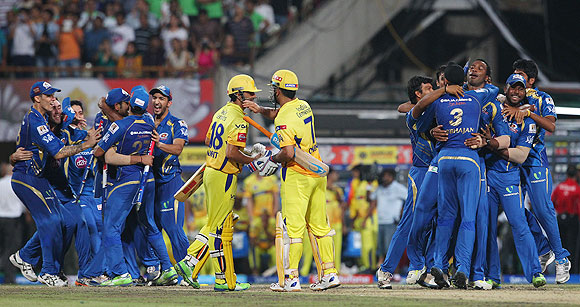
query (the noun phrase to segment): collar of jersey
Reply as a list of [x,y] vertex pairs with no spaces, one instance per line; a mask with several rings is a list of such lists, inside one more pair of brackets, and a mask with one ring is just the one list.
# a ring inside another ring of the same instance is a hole
[[280,111],[281,110],[287,106],[298,102],[299,100],[298,98],[294,98],[294,99],[288,102],[282,106],[280,107]]
[[242,108],[242,107],[232,102],[228,102],[228,104],[226,105],[228,105],[232,108],[233,108],[237,111],[243,114],[245,114],[245,113]]
[[171,114],[168,110],[168,112],[164,119],[160,122],[159,126],[164,126],[167,122],[171,116]]
[[32,106],[31,109],[32,112],[40,118],[42,118],[43,119],[45,124],[49,123],[48,122],[46,117],[44,117],[49,115],[46,114],[45,116],[41,116],[43,115],[36,109]]

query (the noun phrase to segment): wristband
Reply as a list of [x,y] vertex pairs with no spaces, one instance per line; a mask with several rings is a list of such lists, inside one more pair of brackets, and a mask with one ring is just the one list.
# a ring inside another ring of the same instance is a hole
[[489,146],[490,144],[491,139],[487,139],[486,137],[486,145]]
[[531,116],[531,112],[528,108],[526,117],[530,117]]

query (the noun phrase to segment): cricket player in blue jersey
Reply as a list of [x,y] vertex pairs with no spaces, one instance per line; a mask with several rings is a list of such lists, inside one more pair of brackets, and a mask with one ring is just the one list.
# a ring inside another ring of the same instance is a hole
[[[128,271],[123,255],[123,246],[121,240],[121,234],[126,226],[134,227],[124,223],[134,206],[133,199],[139,190],[145,164],[151,166],[153,162],[153,158],[147,154],[154,125],[150,118],[144,115],[149,101],[149,95],[144,90],[136,90],[133,94],[130,101],[130,115],[123,119],[115,121],[109,128],[106,134],[95,149],[95,157],[105,156],[105,162],[118,166],[116,177],[112,178],[113,184],[107,196],[108,201],[104,213],[104,229],[103,238],[107,264],[113,278],[102,283],[103,286],[124,286],[132,284],[133,280]],[[139,223],[145,228],[147,238],[161,262],[163,273],[160,278],[167,279],[176,279],[177,275],[170,262],[162,236],[153,219],[154,183],[153,173],[148,173],[145,182],[143,199],[141,207],[137,214]]]
[[152,139],[155,143],[153,171],[155,178],[155,219],[159,228],[165,230],[171,242],[173,255],[176,262],[183,260],[187,254],[189,243],[188,239],[183,229],[185,214],[185,204],[174,199],[174,195],[184,183],[181,177],[181,169],[178,157],[188,140],[188,128],[186,122],[170,114],[169,108],[172,104],[172,96],[169,88],[161,84],[149,92],[152,98],[154,117],[156,128],[153,132]]
[[[33,105],[23,119],[17,142],[17,148],[21,147],[33,153],[32,159],[16,162],[12,179],[12,186],[16,194],[29,210],[37,226],[37,233],[42,252],[43,264],[38,280],[49,286],[66,286],[66,282],[57,276],[61,270],[62,263],[59,256],[63,250],[63,225],[62,207],[44,172],[49,154],[55,159],[65,158],[94,146],[98,140],[99,135],[97,131],[90,133],[86,141],[76,145],[65,146],[63,142],[50,131],[45,115],[53,109],[55,102],[54,93],[61,90],[52,87],[48,82],[38,81],[31,87],[30,94]],[[9,257],[12,263],[23,270],[26,265],[18,252]]]
[[[391,289],[390,281],[404,251],[408,240],[410,227],[412,225],[416,199],[418,194],[418,190],[422,183],[433,155],[434,146],[430,140],[424,135],[420,135],[417,131],[417,121],[409,111],[406,116],[406,123],[410,133],[411,142],[413,150],[413,165],[410,170],[408,176],[408,191],[407,198],[404,204],[402,215],[396,230],[389,245],[387,254],[384,261],[381,265],[377,272],[377,279],[379,284],[379,288],[386,289]],[[408,82],[407,88],[409,99],[413,105],[425,95],[433,91],[431,78],[420,76],[414,76]],[[414,284],[422,275],[426,271],[419,269],[410,271],[407,280],[407,284]]]
[[[525,161],[530,150],[537,129],[534,121],[527,117],[521,124],[514,120],[509,121],[500,114],[503,106],[498,100],[486,105],[483,110],[483,122],[491,124],[495,135],[510,136],[510,148],[486,154],[486,162],[488,183],[490,192],[489,197],[492,218],[489,229],[490,246],[497,243],[497,214],[499,205],[501,204],[512,228],[516,249],[521,262],[526,279],[536,287],[540,287],[546,284],[546,280],[542,274],[535,242],[527,222],[521,189],[520,180],[519,165]],[[513,74],[507,80],[504,92],[506,97],[506,105],[516,107],[525,100],[525,79],[517,74]],[[500,280],[500,273],[499,256],[496,246],[488,251],[488,261],[490,285],[499,284]],[[478,138],[490,140],[485,147],[493,151],[498,143],[488,135],[482,138],[479,133]],[[466,145],[471,146],[471,139],[466,141]]]

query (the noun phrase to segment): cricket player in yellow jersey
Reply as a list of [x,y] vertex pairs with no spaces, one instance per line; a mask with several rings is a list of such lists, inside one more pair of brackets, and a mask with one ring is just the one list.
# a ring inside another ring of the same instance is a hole
[[327,178],[326,200],[328,217],[331,228],[335,230],[336,234],[333,238],[335,250],[335,267],[339,270],[341,266],[342,238],[343,240],[343,218],[346,206],[344,199],[344,193],[341,187],[337,186],[336,183],[338,181],[339,175],[336,171],[330,169]]
[[261,216],[264,210],[266,210],[269,216],[275,217],[275,212],[279,211],[279,184],[276,176],[261,177],[258,172],[254,172],[244,180],[243,189],[244,193],[243,195],[247,202],[247,206],[250,216],[250,221]]
[[188,250],[188,255],[174,267],[186,282],[195,288],[200,288],[197,279],[198,273],[209,256],[211,256],[215,273],[214,291],[235,291],[246,290],[251,286],[247,283],[237,283],[234,271],[231,241],[233,236],[234,216],[232,211],[237,189],[237,175],[241,172],[243,165],[252,162],[266,153],[265,145],[255,144],[247,154],[245,149],[248,125],[243,118],[245,114],[242,107],[242,102],[250,102],[256,98],[256,92],[261,91],[256,88],[254,80],[249,75],[236,75],[229,81],[227,91],[231,101],[217,111],[214,115],[205,142],[208,147],[206,159],[206,168],[203,175],[203,187],[205,191],[208,220]]
[[279,162],[283,165],[281,172],[281,196],[282,210],[280,222],[284,235],[283,246],[277,254],[277,262],[279,282],[272,284],[270,288],[274,291],[287,292],[301,290],[299,279],[298,267],[303,248],[303,235],[305,231],[309,231],[314,255],[318,271],[318,281],[310,285],[311,289],[317,291],[339,286],[340,284],[334,262],[334,250],[332,236],[335,232],[329,227],[326,211],[326,177],[321,177],[297,164],[294,160],[296,146],[308,153],[317,159],[321,160],[315,136],[313,111],[307,102],[296,98],[296,93],[299,85],[297,76],[290,70],[279,70],[274,73],[271,81],[272,93],[271,97],[275,104],[281,105],[279,109],[265,108],[251,102],[243,104],[253,111],[274,120],[281,150],[277,154],[272,156],[263,164],[261,174],[266,175],[275,173]]
[[373,268],[376,266],[376,247],[375,230],[378,226],[376,222],[376,210],[370,211],[371,207],[368,197],[370,190],[371,192],[374,186],[372,180],[371,182],[364,180],[365,176],[363,173],[362,177],[363,179],[357,187],[354,194],[350,208],[350,216],[353,221],[353,230],[360,232],[361,238],[361,256],[360,261],[361,269],[365,270]]

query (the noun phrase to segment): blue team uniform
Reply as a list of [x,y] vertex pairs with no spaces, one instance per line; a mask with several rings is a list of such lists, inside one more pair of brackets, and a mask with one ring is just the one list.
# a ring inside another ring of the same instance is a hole
[[472,256],[475,240],[475,222],[481,187],[479,157],[477,151],[467,148],[464,144],[465,140],[472,137],[471,133],[479,131],[479,121],[484,95],[490,91],[483,89],[481,90],[465,92],[464,97],[458,98],[447,94],[439,98],[433,103],[438,124],[443,125],[443,129],[448,131],[448,140],[443,143],[438,157],[439,179],[438,210],[435,267],[442,268],[447,260],[446,256],[453,231],[453,227],[458,214],[461,218],[456,242],[455,253],[458,272],[462,272],[469,277]]
[[[129,272],[123,257],[123,248],[121,237],[127,218],[133,207],[132,201],[138,190],[143,170],[143,165],[118,166],[115,178],[111,178],[113,183],[107,197],[108,201],[104,213],[104,227],[103,238],[106,257],[110,272],[115,277]],[[116,152],[125,155],[143,155],[147,153],[154,125],[150,117],[131,115],[112,124],[98,146],[106,152],[110,148],[116,145]],[[169,269],[171,265],[161,233],[155,224],[153,217],[155,190],[153,174],[150,172],[146,181],[142,206],[137,215],[139,224],[143,226],[148,240],[161,262],[162,270]],[[128,224],[128,227],[137,226]]]
[[418,120],[413,118],[411,110],[406,114],[406,123],[410,133],[410,137],[413,150],[413,165],[410,170],[408,176],[408,195],[404,204],[402,216],[400,221],[389,245],[387,254],[385,260],[381,266],[381,271],[393,273],[400,260],[409,240],[409,233],[412,226],[417,197],[430,163],[434,155],[434,146],[424,133],[420,134],[417,130],[417,122],[421,120],[421,116]]
[[[552,182],[552,177],[549,168],[544,139],[546,130],[538,126],[530,152],[527,159],[521,166],[521,173],[522,181],[530,199],[534,213],[547,235],[552,250],[555,254],[557,260],[562,259],[570,255],[568,251],[562,247],[555,209],[551,200]],[[529,103],[535,106],[535,113],[541,117],[552,116],[557,117],[553,100],[547,93],[534,89],[527,89],[526,93]]]
[[[183,229],[185,213],[185,207],[183,202],[178,202],[173,196],[184,183],[181,177],[181,169],[178,157],[167,153],[155,147],[154,154],[153,172],[155,177],[155,219],[159,228],[165,230],[171,242],[174,259],[178,262],[182,260],[187,254],[187,250],[189,246],[189,241]],[[187,143],[188,139],[187,124],[183,121],[169,113],[166,116],[159,124],[156,129],[160,136],[160,142],[167,144],[173,144],[174,139],[183,139]]]
[[59,260],[59,256],[63,249],[62,208],[54,191],[44,176],[44,171],[48,157],[56,155],[64,146],[63,142],[50,131],[46,119],[36,109],[32,108],[24,117],[18,136],[17,147],[21,147],[33,153],[32,159],[18,162],[14,165],[12,180],[12,187],[15,193],[25,205],[31,214],[36,224],[38,237],[43,258],[41,274],[48,274],[55,275],[60,272],[62,264]]

